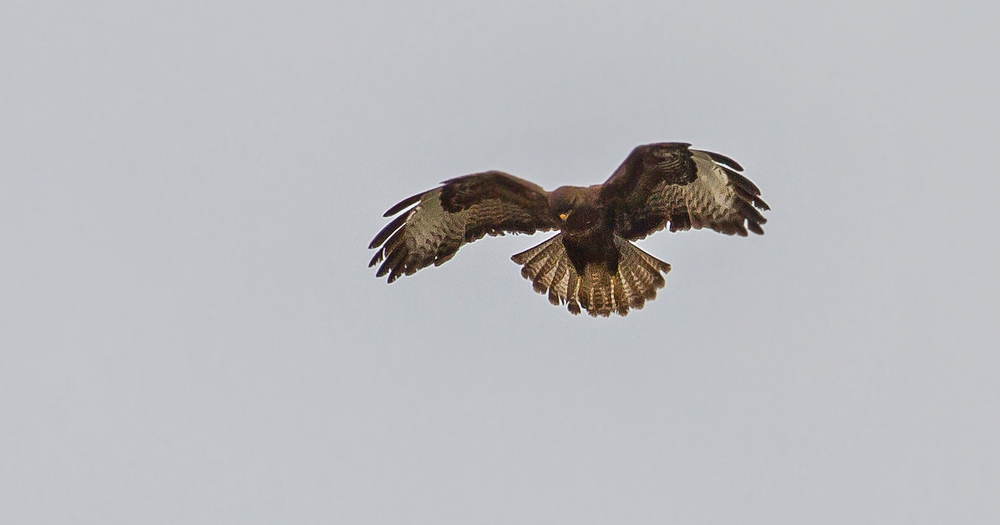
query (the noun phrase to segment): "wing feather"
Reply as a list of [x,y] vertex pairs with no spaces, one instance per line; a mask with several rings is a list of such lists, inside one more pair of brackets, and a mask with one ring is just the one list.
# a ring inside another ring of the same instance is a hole
[[369,245],[369,249],[378,249],[368,265],[372,267],[383,261],[376,274],[380,277],[387,274],[390,283],[403,275],[410,275],[427,266],[442,264],[451,258],[463,244],[474,241],[488,235],[494,236],[506,233],[533,233],[558,227],[558,220],[550,215],[548,204],[548,193],[537,185],[502,172],[492,171],[450,179],[437,188],[412,196],[395,205],[386,212],[386,217],[402,212],[377,234]]
[[707,228],[729,235],[747,236],[749,232],[764,234],[761,225],[767,222],[761,213],[770,208],[760,197],[759,187],[738,172],[743,170],[737,162],[721,154],[691,149],[684,143],[660,143],[636,147],[601,189],[599,201],[610,208],[617,233],[628,240],[639,239],[667,227],[672,231]]

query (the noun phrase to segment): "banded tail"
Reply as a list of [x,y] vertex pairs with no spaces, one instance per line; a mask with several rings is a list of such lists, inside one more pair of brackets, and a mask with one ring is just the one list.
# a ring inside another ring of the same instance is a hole
[[614,235],[614,243],[620,254],[617,272],[612,276],[606,262],[588,263],[581,277],[569,258],[562,240],[563,235],[559,234],[536,246],[512,256],[512,261],[523,266],[521,275],[531,281],[536,292],[547,295],[550,303],[554,305],[566,304],[571,313],[578,314],[585,308],[590,316],[609,316],[613,312],[623,316],[627,315],[630,308],[641,309],[646,302],[655,299],[658,289],[665,285],[664,275],[670,271],[670,265],[646,253],[627,240]]

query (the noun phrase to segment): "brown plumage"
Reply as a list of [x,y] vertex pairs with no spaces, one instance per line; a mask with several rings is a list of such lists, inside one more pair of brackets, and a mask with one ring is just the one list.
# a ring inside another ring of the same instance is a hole
[[586,310],[591,316],[627,315],[630,308],[639,309],[663,287],[670,265],[648,254],[629,242],[668,227],[672,231],[706,227],[728,235],[764,234],[761,225],[767,222],[760,212],[769,209],[756,186],[739,173],[743,167],[724,155],[691,149],[684,143],[661,143],[637,146],[604,184],[587,187],[563,186],[549,193],[534,184],[497,170],[445,180],[442,186],[405,199],[385,212],[385,218],[403,212],[377,234],[368,247],[377,250],[369,266],[380,264],[377,277],[388,275],[388,283],[432,264],[439,265],[452,258],[461,245],[489,235],[557,230],[561,232],[543,243],[512,257],[537,292],[547,295],[553,305],[565,304],[574,315]]

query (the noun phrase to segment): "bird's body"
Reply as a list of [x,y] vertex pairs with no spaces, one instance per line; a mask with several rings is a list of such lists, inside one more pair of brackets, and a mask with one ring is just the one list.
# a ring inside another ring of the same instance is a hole
[[630,243],[666,227],[673,231],[706,227],[727,234],[764,233],[760,225],[767,222],[758,210],[770,209],[759,197],[759,188],[737,172],[743,170],[735,161],[718,154],[691,149],[685,143],[660,143],[636,147],[606,183],[587,187],[565,186],[549,192],[532,183],[496,170],[446,180],[442,186],[403,200],[384,214],[387,218],[413,205],[375,236],[369,247],[378,249],[369,266],[383,262],[376,276],[388,275],[389,282],[432,264],[439,265],[451,258],[461,245],[486,236],[560,229],[560,234],[511,258],[523,267],[522,275],[532,281],[536,291],[547,294],[552,304],[567,304],[570,311],[579,314],[582,308],[592,315],[627,314],[630,308],[641,308],[665,283],[663,276],[671,267]]

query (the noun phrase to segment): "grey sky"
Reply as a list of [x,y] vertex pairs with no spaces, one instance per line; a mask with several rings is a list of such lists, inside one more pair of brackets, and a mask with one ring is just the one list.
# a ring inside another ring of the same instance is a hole
[[[14,2],[5,4],[0,25],[0,522],[13,523],[996,523],[1000,520],[1000,405],[995,155],[1000,149],[1000,11],[995,2],[555,2],[272,3]],[[451,262],[387,285],[368,268],[367,242],[386,222],[380,214],[398,200],[457,175],[498,168],[546,186],[601,183],[636,144],[682,140],[738,159],[772,208],[764,237],[732,238],[706,231],[654,235],[639,246],[674,266],[658,298],[625,318],[574,317],[534,293],[509,257],[548,236],[490,238],[464,247]]]

